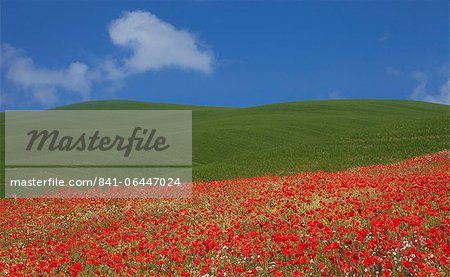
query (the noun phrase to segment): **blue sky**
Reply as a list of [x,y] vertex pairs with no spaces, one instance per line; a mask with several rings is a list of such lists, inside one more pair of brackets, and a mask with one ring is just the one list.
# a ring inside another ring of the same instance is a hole
[[1,1],[1,93],[2,109],[38,109],[87,100],[108,99],[123,99],[144,101],[242,107],[279,102],[316,99],[359,98],[382,99],[411,99],[435,102],[449,102],[449,5],[447,1],[437,2],[378,1],[368,2],[269,2],[184,1],[180,2],[115,1],[110,3],[89,1]]

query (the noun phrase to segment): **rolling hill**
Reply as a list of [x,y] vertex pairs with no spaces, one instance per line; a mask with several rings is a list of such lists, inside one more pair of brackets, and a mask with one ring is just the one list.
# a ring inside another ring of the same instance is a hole
[[290,174],[298,172],[318,170],[335,171],[362,165],[391,163],[419,155],[450,148],[449,117],[450,107],[445,105],[403,100],[326,100],[318,101],[291,102],[243,108],[212,107],[185,105],[151,103],[128,101],[98,101],[84,102],[57,108],[77,110],[95,109],[108,110],[161,110],[188,109],[193,111],[193,177],[204,179],[222,179],[265,174]]

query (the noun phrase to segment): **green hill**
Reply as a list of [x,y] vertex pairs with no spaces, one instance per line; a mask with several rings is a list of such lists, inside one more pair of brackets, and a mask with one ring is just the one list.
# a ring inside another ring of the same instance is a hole
[[63,109],[145,110],[180,109],[193,110],[193,178],[210,179],[233,178],[237,176],[254,176],[267,173],[274,174],[288,174],[303,171],[321,170],[332,171],[371,164],[390,163],[414,156],[450,148],[449,119],[450,106],[422,102],[401,100],[332,100],[328,101],[309,101],[284,103],[244,108],[209,107],[188,105],[164,104],[127,101],[96,101],[79,103],[58,108]]

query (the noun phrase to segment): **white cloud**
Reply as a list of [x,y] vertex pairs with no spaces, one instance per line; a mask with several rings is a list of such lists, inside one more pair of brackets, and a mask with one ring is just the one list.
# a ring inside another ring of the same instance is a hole
[[212,51],[203,47],[195,35],[185,30],[179,30],[172,25],[159,19],[151,13],[143,11],[125,12],[122,17],[115,20],[109,25],[108,31],[113,44],[131,50],[131,54],[125,58],[110,57],[101,59],[96,65],[90,66],[76,60],[65,67],[59,68],[49,68],[37,66],[24,52],[6,44],[2,44],[0,50],[0,64],[7,80],[19,88],[32,95],[33,99],[44,106],[56,105],[60,98],[69,95],[75,96],[81,100],[89,100],[93,84],[102,83],[110,87],[117,87],[118,82],[130,75],[169,68],[174,68],[188,70],[195,70],[207,74],[211,73],[213,69],[213,56]]
[[432,94],[428,93],[427,89],[428,81],[428,77],[425,73],[421,72],[413,72],[412,76],[418,83],[416,87],[415,87],[409,97],[414,100],[424,101],[428,102],[444,104],[450,104],[450,78],[448,78],[446,82],[442,85],[438,94]]
[[395,76],[396,77],[401,75],[401,71],[398,69],[393,67],[389,67],[386,69],[386,73],[391,76]]
[[379,38],[379,42],[384,42],[391,38],[392,36],[393,35],[389,32],[386,32],[382,34]]
[[446,83],[445,83],[441,86],[440,93],[437,95],[426,95],[424,99],[425,101],[429,102],[445,104],[449,104],[450,106],[450,79],[448,79]]
[[422,72],[414,72],[412,75],[413,79],[415,79],[418,83],[416,87],[413,90],[410,96],[410,98],[414,99],[415,100],[422,100],[426,94],[426,89],[428,81],[428,78],[426,74]]
[[194,34],[184,30],[178,30],[172,25],[159,19],[151,13],[142,11],[126,12],[122,17],[112,22],[109,27],[109,34],[112,41],[115,45],[131,49],[132,55],[123,61],[123,67],[115,73],[120,72],[127,74],[143,72],[150,70],[157,70],[168,67],[197,70],[209,74],[212,70],[212,65],[213,57],[211,51],[203,48]]
[[64,68],[52,69],[36,67],[32,59],[28,57],[21,51],[9,45],[1,45],[1,53],[2,59],[1,63],[2,67],[6,68],[5,73],[7,79],[19,87],[25,90],[30,91],[36,101],[44,106],[48,106],[54,104],[56,99],[56,92],[61,91],[77,95],[83,100],[89,98],[91,86],[91,81],[89,77],[89,67],[83,63],[75,62]]
[[50,106],[56,104],[58,100],[58,95],[57,97],[56,89],[54,88],[48,87],[50,88],[44,88],[35,90],[34,92],[34,96],[38,102],[42,103],[47,106]]
[[9,94],[2,90],[1,92],[0,90],[0,109],[4,109],[4,105],[5,107],[9,102]]
[[340,91],[336,90],[333,91],[328,94],[328,99],[345,99],[345,98],[341,93]]

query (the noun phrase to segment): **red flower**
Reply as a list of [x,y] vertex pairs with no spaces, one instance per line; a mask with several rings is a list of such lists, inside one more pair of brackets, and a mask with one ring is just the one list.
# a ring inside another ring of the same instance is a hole
[[410,268],[412,265],[412,263],[406,260],[405,259],[402,263],[405,267]]

